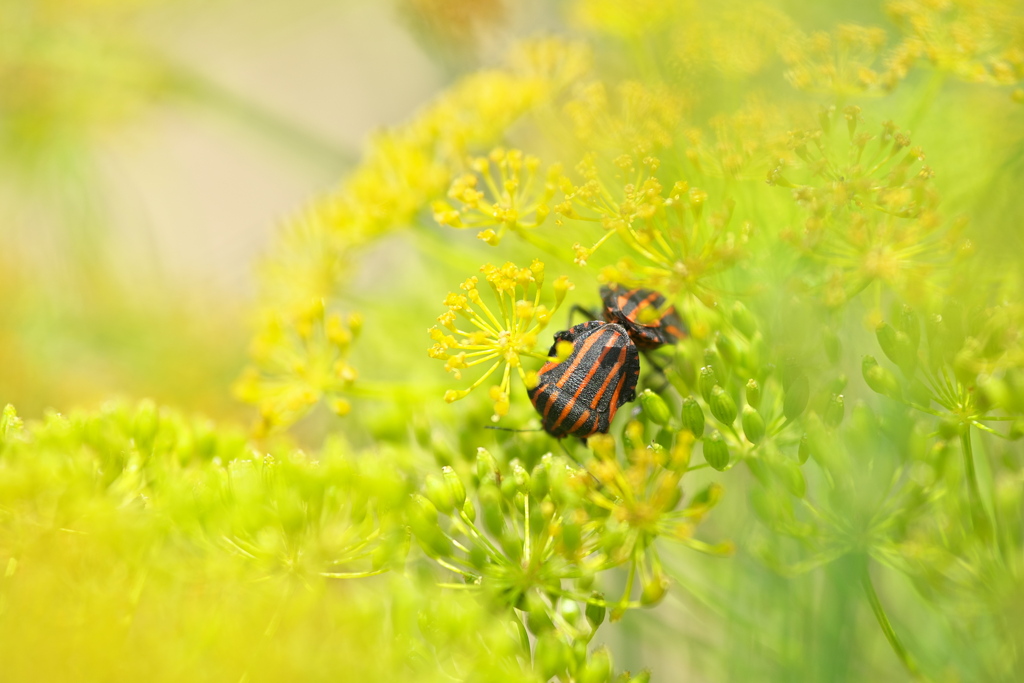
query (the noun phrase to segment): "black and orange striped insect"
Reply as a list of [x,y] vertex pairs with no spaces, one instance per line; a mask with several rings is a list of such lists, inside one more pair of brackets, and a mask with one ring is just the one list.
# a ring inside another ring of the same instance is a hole
[[558,342],[567,341],[574,345],[571,353],[563,362],[549,361],[538,371],[538,384],[527,393],[540,416],[543,429],[556,438],[574,436],[584,439],[594,434],[607,432],[616,411],[622,404],[634,400],[640,370],[639,353],[624,326],[593,320],[555,334],[550,356],[556,355]]
[[666,298],[657,291],[643,288],[629,289],[617,284],[601,286],[600,293],[603,306],[603,318],[610,323],[615,323],[625,328],[634,344],[641,350],[651,350],[666,344],[674,343],[688,334],[688,330],[673,305],[666,305]]

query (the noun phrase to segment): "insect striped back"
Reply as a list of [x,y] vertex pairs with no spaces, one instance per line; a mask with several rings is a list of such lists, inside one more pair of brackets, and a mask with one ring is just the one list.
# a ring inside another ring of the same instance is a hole
[[547,362],[538,373],[538,384],[528,392],[531,401],[540,415],[543,429],[556,438],[571,436],[585,438],[594,434],[607,432],[616,411],[623,403],[634,400],[640,368],[638,351],[624,327],[599,321],[588,321],[556,334],[550,355],[554,355],[559,341],[570,341],[573,345],[573,352],[562,362]]
[[610,323],[615,323],[624,327],[636,346],[642,349],[653,349],[666,344],[674,343],[688,334],[687,328],[672,305],[666,306],[666,298],[657,291],[643,288],[627,289],[617,284],[602,286],[600,292],[602,300],[604,318]]

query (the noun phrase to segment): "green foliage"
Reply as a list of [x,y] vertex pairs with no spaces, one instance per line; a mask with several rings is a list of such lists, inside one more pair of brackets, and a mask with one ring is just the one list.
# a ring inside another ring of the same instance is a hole
[[[52,679],[83,671],[97,679],[180,677],[199,668],[212,679],[365,678],[404,680],[646,681],[652,674],[616,670],[649,665],[666,681],[679,661],[707,680],[1015,680],[1019,678],[1024,587],[1024,313],[1020,254],[1003,246],[1016,224],[993,215],[985,188],[1004,174],[1024,183],[1018,109],[1024,69],[1021,8],[1012,3],[888,1],[886,28],[806,16],[768,4],[634,3],[578,0],[565,15],[580,41],[523,41],[499,67],[466,74],[409,122],[379,134],[349,178],[288,221],[264,262],[258,329],[236,393],[260,412],[248,434],[145,403],[23,423],[9,407],[0,420],[0,652],[20,679],[40,660]],[[566,360],[572,343],[548,344],[541,332],[563,330],[559,308],[597,306],[597,285],[612,282],[661,291],[687,324],[684,339],[645,354],[637,405],[620,408],[608,433],[555,443],[526,395],[543,363]],[[672,645],[640,662],[637,632]],[[985,148],[976,168],[962,165],[963,145]],[[410,268],[392,268],[395,252],[409,255]]]

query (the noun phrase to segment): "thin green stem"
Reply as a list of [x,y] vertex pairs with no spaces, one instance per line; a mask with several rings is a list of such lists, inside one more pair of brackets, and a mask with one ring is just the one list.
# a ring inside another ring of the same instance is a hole
[[963,453],[965,472],[967,478],[969,491],[972,518],[975,529],[987,542],[991,537],[991,525],[982,502],[974,461],[971,437],[971,429],[969,423],[961,426],[959,435]]
[[895,653],[907,670],[918,680],[924,680],[915,661],[906,649],[895,632],[888,618],[875,590],[870,575],[869,568],[865,562],[862,572],[862,584],[866,595],[876,618],[887,640]]

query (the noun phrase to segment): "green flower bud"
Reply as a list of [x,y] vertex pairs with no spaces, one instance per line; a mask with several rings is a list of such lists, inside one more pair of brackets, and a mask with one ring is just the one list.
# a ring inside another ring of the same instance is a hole
[[807,433],[804,433],[801,438],[798,449],[798,460],[801,465],[805,464],[810,456],[809,438]]
[[486,448],[479,447],[477,451],[476,466],[476,472],[479,483],[490,482],[496,482],[498,469],[497,464],[494,458]]
[[529,491],[530,479],[529,473],[517,458],[510,463],[511,473],[511,479],[515,485],[515,489],[517,493],[525,493]]
[[823,332],[823,343],[828,359],[832,365],[837,365],[841,358],[841,341],[835,331],[831,328],[826,328]]
[[650,683],[651,677],[651,672],[648,670],[644,670],[635,676],[629,679],[627,683]]
[[534,654],[534,665],[543,680],[547,681],[552,678],[561,676],[567,669],[571,656],[571,648],[556,632],[548,632],[537,638]]
[[538,501],[544,498],[547,494],[549,486],[549,475],[551,464],[551,457],[549,453],[543,457],[540,463],[535,466],[530,477],[530,492],[532,497]]
[[451,540],[441,530],[438,520],[438,512],[435,506],[424,496],[417,494],[413,494],[407,517],[410,529],[416,537],[424,551],[432,557],[445,557],[451,555],[453,548]]
[[505,520],[502,508],[502,493],[494,483],[481,483],[477,494],[482,514],[483,524],[486,530],[497,537],[504,530]]
[[705,416],[699,403],[693,397],[688,397],[683,400],[681,415],[681,423],[684,429],[689,430],[697,439],[703,435],[705,426]]
[[581,669],[578,678],[578,683],[610,683],[612,678],[613,669],[611,656],[606,647],[602,647],[592,652],[588,660]]
[[751,312],[741,302],[737,301],[732,305],[732,321],[735,327],[746,337],[750,339],[757,329],[757,323]]
[[571,557],[581,548],[582,531],[580,525],[577,523],[568,519],[563,519],[561,527],[561,540],[567,555]]
[[512,527],[506,527],[498,537],[498,544],[509,560],[516,562],[520,561],[523,551],[523,541]]
[[899,316],[898,325],[899,330],[907,335],[911,348],[916,352],[920,344],[920,337],[921,333],[920,326],[920,322],[917,316],[909,306],[903,306]]
[[576,600],[568,599],[561,599],[558,605],[558,614],[570,625],[575,627],[582,616],[581,608]]
[[731,395],[719,386],[715,386],[712,390],[709,403],[711,411],[715,418],[726,425],[731,425],[737,417],[737,407]]
[[470,522],[475,522],[476,518],[476,510],[471,500],[467,498],[462,507],[462,511],[464,515],[468,518]]
[[877,393],[887,396],[896,400],[902,400],[902,392],[898,383],[895,377],[891,372],[879,365],[875,359],[870,355],[866,355],[862,362],[862,374],[866,382],[871,389]]
[[1019,440],[1024,434],[1024,419],[1017,419],[1011,423],[1008,433],[1008,438],[1011,440]]
[[445,481],[434,474],[429,474],[424,481],[424,493],[428,500],[435,506],[437,510],[446,515],[451,514],[455,508],[455,504],[452,494]]
[[472,545],[469,549],[468,556],[468,561],[472,567],[476,569],[478,572],[482,572],[489,562],[488,556],[485,550],[476,545]]
[[623,442],[627,449],[627,457],[630,457],[630,452],[636,449],[643,449],[645,445],[644,425],[639,420],[630,420],[623,428],[622,436]]
[[826,425],[830,427],[837,427],[843,420],[845,409],[844,398],[842,394],[832,394],[832,395],[825,409],[823,419]]
[[730,456],[728,447],[721,434],[717,431],[713,431],[710,436],[703,440],[703,451],[706,462],[713,468],[719,471],[723,471],[729,466]]
[[709,365],[705,365],[699,372],[698,381],[698,389],[706,401],[710,401],[711,392],[714,386],[718,385],[718,380],[716,372],[713,366]]
[[[585,616],[592,629],[596,630],[603,623],[606,616],[606,607],[602,604],[596,604],[593,602],[588,602],[585,609]],[[604,597],[602,593],[598,592],[593,592],[591,598],[603,603]]]
[[761,406],[762,394],[760,385],[755,379],[751,378],[746,384],[745,388],[746,400],[748,404],[756,410]]
[[719,333],[716,338],[715,345],[718,353],[725,362],[734,367],[739,361],[740,352],[734,341],[728,336]]
[[[695,437],[693,433],[686,428],[676,434],[675,439],[671,448],[666,466],[670,471],[683,472],[688,469]],[[703,430],[703,422],[701,427]]]
[[455,470],[448,466],[442,467],[442,474],[450,493],[455,506],[462,507],[466,500],[466,492],[465,487],[461,479]]
[[152,400],[144,400],[139,405],[134,418],[133,435],[138,446],[145,451],[151,448],[155,437],[159,429],[159,409]]
[[876,330],[876,334],[879,344],[886,356],[902,370],[908,376],[913,373],[917,360],[916,349],[912,346],[910,338],[906,333],[895,330],[889,323],[885,323]]
[[754,444],[757,444],[763,439],[766,429],[764,420],[756,410],[749,405],[745,405],[743,409],[741,422],[746,439]]
[[554,627],[552,620],[548,613],[548,607],[540,597],[531,591],[527,596],[526,605],[527,620],[526,621],[527,629],[536,636],[552,631]]
[[783,414],[787,420],[792,420],[802,414],[806,407],[809,399],[809,384],[806,376],[801,375],[792,381],[785,394],[783,409]]
[[667,593],[670,585],[669,581],[664,575],[656,570],[653,577],[642,586],[640,601],[642,606],[647,607],[651,607],[656,605],[661,602]]
[[771,462],[773,474],[783,484],[790,494],[801,499],[805,494],[806,490],[806,483],[801,470],[796,463],[788,459],[782,459]]
[[640,403],[645,415],[654,423],[663,426],[667,425],[670,419],[670,414],[668,406],[662,397],[649,389],[645,389],[640,396]]

